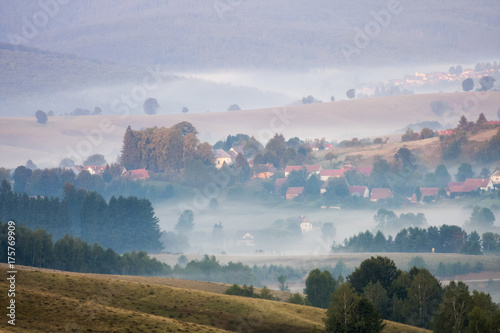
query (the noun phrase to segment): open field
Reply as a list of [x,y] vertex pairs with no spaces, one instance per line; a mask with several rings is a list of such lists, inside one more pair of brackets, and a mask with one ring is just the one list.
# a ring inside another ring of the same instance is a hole
[[[65,157],[69,157],[80,163],[88,156],[94,153],[103,153],[109,162],[115,161],[121,150],[123,136],[127,126],[131,125],[133,129],[156,126],[170,126],[182,121],[189,121],[199,130],[199,139],[213,143],[229,134],[244,133],[254,136],[264,144],[275,132],[282,133],[287,138],[298,136],[303,139],[324,137],[328,140],[338,140],[355,137],[361,138],[383,135],[404,127],[410,123],[428,120],[447,121],[433,114],[429,105],[433,101],[443,101],[452,106],[457,106],[456,114],[448,120],[455,124],[462,113],[475,120],[480,112],[484,112],[488,119],[496,119],[496,113],[500,104],[500,92],[490,92],[487,98],[478,99],[478,108],[472,111],[461,111],[464,101],[476,98],[474,93],[465,93],[427,94],[385,97],[304,105],[298,106],[229,112],[217,112],[194,114],[178,114],[146,116],[106,116],[50,117],[46,125],[37,124],[35,118],[8,117],[0,118],[0,127],[2,131],[0,150],[5,157],[1,166],[12,168],[25,163],[30,158],[40,167],[55,166]],[[415,145],[435,144],[435,140],[408,144]],[[390,153],[395,147],[389,145],[385,148]]]
[[[313,327],[317,327],[321,332],[324,328],[325,311],[321,309],[279,302],[224,295],[197,290],[172,287],[163,284],[161,278],[130,277],[110,276],[41,270],[19,266],[16,281],[16,329],[11,331],[30,332],[83,331],[90,332],[216,332],[239,331],[278,332],[310,332]],[[388,321],[384,332],[430,332],[425,330],[394,323]],[[0,304],[6,304],[7,300],[6,292],[0,295]],[[7,266],[2,263],[0,273],[6,276]],[[3,289],[7,290],[7,281],[3,278],[0,282]],[[6,321],[1,321],[0,329],[8,330]]]

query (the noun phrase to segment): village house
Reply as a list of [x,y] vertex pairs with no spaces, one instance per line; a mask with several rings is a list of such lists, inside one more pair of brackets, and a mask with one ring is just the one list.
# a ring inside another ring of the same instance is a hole
[[500,185],[500,170],[495,171],[493,174],[492,174],[490,178],[494,186],[495,185]]
[[328,182],[324,182],[321,186],[320,189],[320,193],[322,194],[326,193],[328,185]]
[[304,187],[290,187],[287,189],[286,196],[286,200],[291,200],[297,197],[301,197],[303,195]]
[[105,165],[103,166],[81,166],[77,167],[77,169],[79,172],[84,171],[88,171],[91,175],[102,174],[104,171],[106,167]]
[[238,230],[235,237],[237,245],[240,246],[255,246],[255,235],[257,235],[258,231],[252,230]]
[[324,181],[328,181],[328,179],[333,178],[338,178],[344,176],[345,171],[348,171],[344,169],[331,169],[329,170],[320,170],[319,175],[321,180]]
[[243,147],[241,146],[236,146],[234,147],[233,147],[227,152],[230,157],[231,157],[232,161],[236,161],[235,160],[238,154],[242,154],[243,156]]
[[472,178],[470,179],[466,179],[464,183],[464,186],[468,187],[475,188],[475,190],[487,191],[491,191],[494,190],[494,186],[492,180],[489,178],[479,179],[481,178]]
[[123,173],[123,176],[129,178],[133,180],[145,180],[151,177],[146,169],[137,169],[135,170],[130,170]]
[[322,169],[323,168],[319,165],[306,165],[302,166],[287,166],[285,169],[285,177],[288,177],[289,173],[293,171],[299,171],[304,167],[308,176],[309,177],[312,173],[319,174]]
[[452,197],[459,196],[471,193],[472,192],[477,190],[477,187],[471,186],[465,186],[465,182],[450,182],[446,190],[447,191],[447,195]]
[[232,163],[232,159],[230,155],[222,149],[218,149],[213,153],[215,154],[215,158],[216,168],[221,168],[224,164],[229,165]]
[[259,165],[258,167],[251,178],[254,179],[267,179],[271,178],[274,174],[276,169],[275,168],[273,164],[262,164],[264,165]]
[[[431,188],[420,188],[421,195],[420,202],[424,202],[424,200],[426,197],[433,198],[430,200],[434,201],[437,198],[439,190],[439,188],[435,187]],[[411,202],[414,203],[418,203],[416,193],[414,193],[411,198]],[[426,199],[429,200],[431,199]]]
[[359,197],[368,198],[369,196],[369,190],[367,186],[349,186],[349,192],[351,196],[355,196]]
[[390,189],[388,188],[373,188],[371,192],[370,202],[377,202],[380,200],[385,200],[391,198],[392,198],[393,195]]
[[303,234],[304,233],[312,231],[313,227],[312,223],[310,222],[308,218],[303,215],[297,217],[297,223],[300,227]]

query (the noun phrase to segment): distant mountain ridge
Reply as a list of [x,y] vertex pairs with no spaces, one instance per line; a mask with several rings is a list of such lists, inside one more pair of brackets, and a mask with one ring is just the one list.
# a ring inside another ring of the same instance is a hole
[[[12,41],[17,37],[24,38],[28,45],[60,52],[130,64],[163,64],[173,69],[194,68],[253,68],[298,69],[332,67],[405,65],[413,63],[462,63],[498,57],[500,48],[500,3],[494,0],[478,1],[473,6],[469,0],[455,0],[407,2],[374,0],[362,0],[354,2],[319,0],[312,3],[297,0],[211,1],[196,0],[146,1],[125,0],[119,1],[75,0],[51,9],[44,8],[39,2],[15,2],[0,0],[0,40]],[[345,48],[350,46],[353,52],[347,60]],[[31,23],[31,35],[25,32]],[[397,11],[390,11],[396,5]]]

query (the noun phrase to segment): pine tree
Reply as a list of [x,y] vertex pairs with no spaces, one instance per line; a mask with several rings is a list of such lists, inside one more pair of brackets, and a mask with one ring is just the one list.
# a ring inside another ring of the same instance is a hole
[[480,129],[483,129],[487,127],[488,123],[488,122],[484,114],[485,113],[481,113],[478,118],[476,122],[476,126]]

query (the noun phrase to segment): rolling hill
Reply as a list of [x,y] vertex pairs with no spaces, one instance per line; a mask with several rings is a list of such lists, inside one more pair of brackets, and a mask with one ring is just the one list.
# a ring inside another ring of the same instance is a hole
[[[496,113],[500,104],[500,92],[489,92],[486,98],[479,99],[472,93],[455,93],[397,96],[313,104],[289,107],[227,112],[141,116],[108,116],[50,117],[46,125],[37,124],[35,118],[7,117],[0,118],[0,128],[2,128],[2,139],[0,149],[4,156],[2,165],[10,168],[25,164],[28,159],[32,159],[39,167],[56,166],[65,157],[69,157],[79,164],[88,156],[94,153],[104,154],[109,162],[115,161],[122,147],[122,141],[125,130],[129,124],[134,129],[156,126],[170,126],[182,121],[189,121],[200,131],[199,138],[212,144],[230,134],[244,133],[255,136],[260,142],[265,143],[276,133],[281,133],[288,138],[297,136],[303,139],[324,137],[328,140],[335,140],[370,137],[390,133],[411,123],[427,120],[436,120],[454,127],[463,113],[471,120],[475,120],[480,112],[484,112],[488,119],[496,119]],[[431,111],[430,103],[434,101],[444,101],[457,108],[444,116],[438,116]],[[476,107],[469,110],[463,110],[463,104],[470,100],[477,101]],[[435,144],[433,140],[421,141],[409,145]],[[388,149],[390,154],[395,147],[388,145],[382,149]]]
[[[129,97],[136,89],[146,89],[149,97],[157,98],[164,113],[180,113],[183,107],[189,107],[190,113],[203,112],[210,110],[226,110],[228,106],[237,102],[248,108],[259,108],[276,105],[288,105],[292,98],[282,93],[266,91],[254,87],[225,84],[189,77],[175,76],[160,66],[139,66],[119,64],[115,62],[87,58],[74,55],[47,51],[36,48],[0,42],[0,69],[2,76],[0,83],[0,116],[28,116],[40,109],[46,111],[52,110],[57,115],[70,113],[77,108],[86,108],[92,111],[95,106],[101,106],[105,113],[111,111],[115,99],[120,99],[125,95]],[[143,114],[142,103],[148,97],[141,94],[134,105],[132,113]]]
[[[123,279],[119,276],[107,276],[44,270],[18,266],[16,285],[16,328],[8,327],[5,320],[0,323],[0,328],[5,331],[28,332],[84,331],[89,332],[231,332],[239,331],[278,332],[310,332],[313,326],[322,331],[324,327],[325,310],[279,302],[225,295],[192,289],[171,287],[159,283],[160,279],[151,279],[140,277],[130,277]],[[387,325],[383,332],[430,332],[426,330],[387,321]],[[1,293],[0,300],[4,305],[8,301],[6,293]],[[5,277],[7,269],[6,264],[1,264],[0,270]],[[7,282],[4,278],[0,283],[7,290]]]

